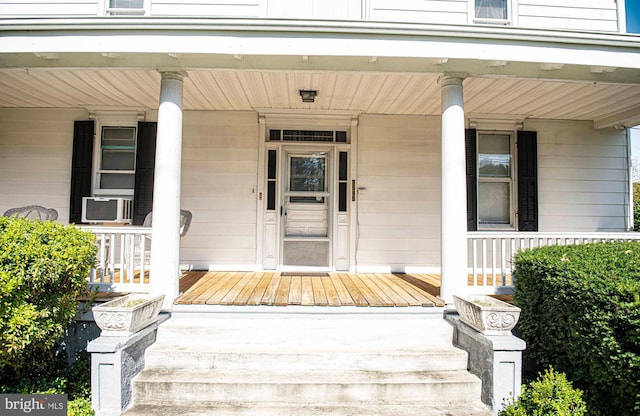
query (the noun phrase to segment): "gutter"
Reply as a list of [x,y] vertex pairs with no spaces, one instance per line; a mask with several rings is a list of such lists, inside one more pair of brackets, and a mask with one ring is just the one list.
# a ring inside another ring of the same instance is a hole
[[376,36],[389,37],[424,37],[454,39],[477,41],[519,41],[576,45],[586,45],[636,49],[640,52],[640,35],[602,32],[586,32],[571,30],[532,29],[506,26],[472,25],[452,25],[359,21],[294,20],[288,19],[174,18],[137,17],[129,18],[100,16],[88,18],[0,18],[0,36],[9,35],[13,32],[43,32],[50,31],[63,32],[92,31],[117,32],[122,35],[124,31],[131,33],[181,31],[213,32],[233,34],[286,34],[297,33],[309,37],[329,35],[342,36],[349,35],[355,38]]

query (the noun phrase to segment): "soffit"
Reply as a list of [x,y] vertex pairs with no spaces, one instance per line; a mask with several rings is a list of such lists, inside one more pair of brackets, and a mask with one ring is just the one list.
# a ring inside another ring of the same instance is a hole
[[[287,110],[337,111],[374,114],[440,115],[440,75],[436,73],[365,72],[355,71],[209,70],[188,70],[184,85],[184,110],[209,110],[254,111],[260,109]],[[513,114],[531,118],[578,120],[611,120],[614,125],[618,114],[640,115],[640,85],[581,81],[564,81],[491,76],[468,76],[464,82],[465,112],[469,114]],[[134,69],[54,69],[35,68],[31,69],[0,69],[0,107],[62,108],[127,107],[157,108],[160,89],[160,73],[154,70]],[[301,103],[299,89],[317,89],[318,93],[315,103]]]

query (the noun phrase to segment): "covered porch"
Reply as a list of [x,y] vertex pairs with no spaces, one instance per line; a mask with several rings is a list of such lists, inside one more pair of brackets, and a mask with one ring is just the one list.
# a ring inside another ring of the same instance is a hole
[[[590,34],[504,28],[413,25],[385,25],[319,21],[308,27],[298,20],[264,26],[250,20],[166,22],[149,18],[146,25],[124,27],[116,20],[93,22],[53,22],[42,29],[17,21],[6,27],[8,44],[15,40],[16,48],[6,48],[0,80],[6,93],[0,98],[2,142],[0,186],[5,207],[39,203],[56,208],[68,223],[100,223],[85,216],[84,198],[103,198],[133,204],[132,224],[136,225],[152,210],[153,227],[82,225],[98,235],[99,254],[88,284],[107,291],[164,293],[169,308],[181,294],[179,277],[184,270],[268,272],[299,271],[318,266],[324,272],[440,276],[439,296],[450,304],[455,292],[502,294],[513,290],[511,259],[518,249],[540,245],[637,238],[631,230],[629,139],[624,129],[639,123],[640,99],[636,38],[609,33],[596,40]],[[180,239],[180,209],[193,211],[192,232]],[[128,169],[103,164],[120,151],[126,156]],[[295,171],[307,161],[319,166],[312,176]],[[127,145],[114,144],[107,134],[127,133]],[[95,41],[74,52],[78,37],[90,35]],[[291,187],[307,179],[317,180],[320,186]],[[301,91],[315,91],[314,100],[305,100]],[[300,226],[292,214],[308,215]],[[175,32],[180,26],[199,30]],[[307,253],[318,255],[306,265]]]

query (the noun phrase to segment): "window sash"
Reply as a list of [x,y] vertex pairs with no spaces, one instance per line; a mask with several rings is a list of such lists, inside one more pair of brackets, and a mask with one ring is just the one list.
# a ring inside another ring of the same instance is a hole
[[133,195],[134,191],[134,186],[137,132],[137,127],[132,125],[104,124],[101,126],[100,133],[97,160],[96,180],[94,188],[96,194],[113,195],[117,194],[126,195]]
[[479,229],[514,229],[515,219],[515,207],[514,200],[515,178],[514,154],[515,149],[513,133],[507,132],[478,132],[476,149],[477,189],[477,223]]
[[500,22],[510,21],[509,12],[510,12],[509,7],[510,0],[475,0],[475,6],[474,17],[476,21],[485,21],[489,22],[493,21]]

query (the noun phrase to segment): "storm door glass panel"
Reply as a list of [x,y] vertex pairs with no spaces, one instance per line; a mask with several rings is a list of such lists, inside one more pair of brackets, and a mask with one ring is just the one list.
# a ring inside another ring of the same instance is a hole
[[508,18],[507,9],[507,0],[475,0],[475,17],[479,19],[496,19],[505,20]]
[[510,183],[502,182],[479,182],[478,199],[478,217],[481,225],[509,225],[511,216],[510,211],[510,202],[511,198],[510,191]]
[[[290,176],[289,191],[292,193],[323,193],[326,189],[326,158],[313,156],[307,157],[299,157],[293,156],[290,160]],[[297,194],[290,197],[290,202],[295,203],[324,203],[324,197],[316,195],[314,196],[306,196]]]

